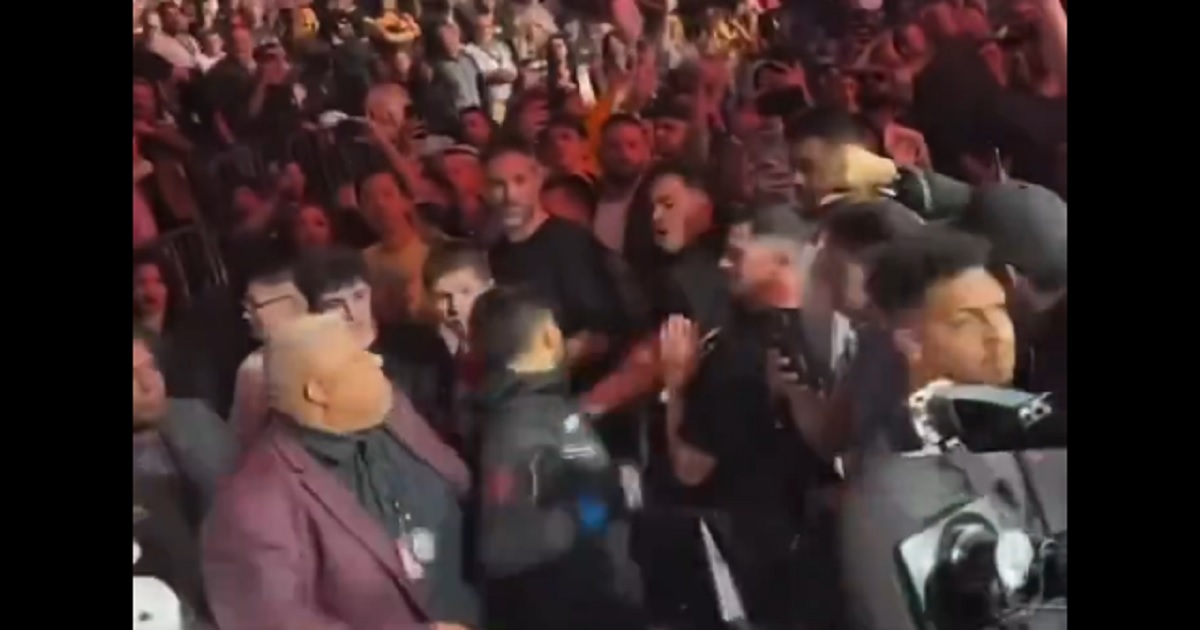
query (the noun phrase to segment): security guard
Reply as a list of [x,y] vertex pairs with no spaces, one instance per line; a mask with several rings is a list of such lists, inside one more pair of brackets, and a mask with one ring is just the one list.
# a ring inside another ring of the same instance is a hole
[[481,352],[489,370],[475,404],[482,429],[480,555],[486,585],[487,627],[508,630],[636,630],[645,627],[640,601],[640,580],[628,552],[629,528],[620,476],[602,444],[569,395],[567,378],[563,367],[564,341],[550,309],[523,290],[501,287],[490,290],[477,301],[469,325],[472,347]]

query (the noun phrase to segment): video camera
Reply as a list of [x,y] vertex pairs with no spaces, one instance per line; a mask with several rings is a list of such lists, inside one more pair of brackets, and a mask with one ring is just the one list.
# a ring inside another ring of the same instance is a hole
[[1052,414],[1047,396],[991,386],[962,386],[940,381],[914,394],[909,401],[916,431],[923,441],[945,454],[958,452],[967,457],[978,457],[975,453],[1011,453],[1025,488],[1025,497],[1041,531],[1033,531],[1020,520],[1014,499],[1000,482],[995,492],[936,515],[921,530],[898,543],[894,556],[916,626],[941,630],[979,630],[1010,627],[1065,628],[1067,612],[1067,530],[1053,531],[1023,450],[1029,448],[1029,430]]

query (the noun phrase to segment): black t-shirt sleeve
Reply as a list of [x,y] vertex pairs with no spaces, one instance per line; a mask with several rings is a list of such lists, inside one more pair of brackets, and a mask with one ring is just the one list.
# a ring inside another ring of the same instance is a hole
[[694,317],[693,309],[686,294],[680,285],[670,277],[658,284],[655,299],[653,318],[656,328],[673,315],[679,315],[690,318]]
[[746,362],[751,358],[740,349],[730,348],[731,344],[718,344],[715,350],[703,360],[700,371],[687,392],[685,415],[679,436],[689,444],[726,463],[750,456],[755,444],[753,428],[771,415],[769,396],[765,395],[765,380],[761,372],[754,369]]

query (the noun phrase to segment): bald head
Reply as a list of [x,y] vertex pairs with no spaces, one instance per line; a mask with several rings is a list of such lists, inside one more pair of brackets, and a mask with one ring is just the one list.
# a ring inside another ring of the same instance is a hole
[[302,316],[281,326],[270,334],[264,347],[264,369],[271,408],[289,415],[301,423],[336,432],[356,430],[378,424],[391,406],[391,386],[381,370],[379,358],[363,349],[346,322],[335,313]]

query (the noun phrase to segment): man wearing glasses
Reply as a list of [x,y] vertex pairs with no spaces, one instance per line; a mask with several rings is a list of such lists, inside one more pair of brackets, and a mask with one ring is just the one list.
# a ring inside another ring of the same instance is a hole
[[[243,292],[243,316],[250,325],[253,336],[260,341],[265,340],[278,327],[307,312],[307,302],[295,285],[291,264],[280,256],[265,254],[262,259],[254,263],[245,277],[246,282]],[[236,434],[239,444],[244,450],[265,424],[268,405],[264,383],[262,350],[257,348],[245,358],[238,369],[230,415],[230,423]]]

